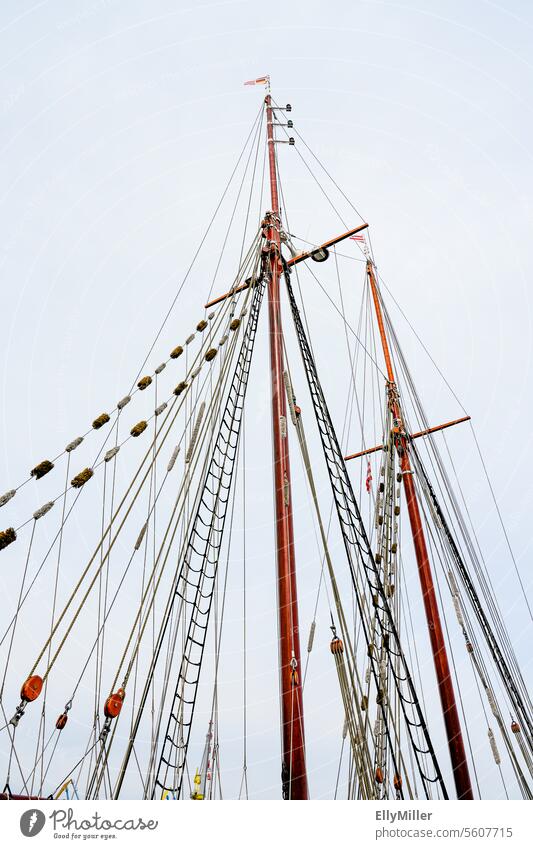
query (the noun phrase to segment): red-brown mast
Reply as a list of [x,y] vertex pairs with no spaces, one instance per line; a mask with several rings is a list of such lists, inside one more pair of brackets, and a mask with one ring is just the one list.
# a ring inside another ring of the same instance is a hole
[[274,479],[278,586],[280,674],[283,753],[282,776],[284,797],[290,799],[308,799],[308,793],[305,758],[300,652],[292,509],[286,403],[284,384],[283,344],[280,299],[281,250],[280,221],[274,129],[274,115],[269,92],[266,97],[267,136],[271,194],[271,212],[265,215],[265,235],[269,244],[271,276],[268,288],[272,405]]
[[406,436],[395,380],[390,352],[386,335],[377,284],[372,263],[368,260],[367,269],[385,361],[388,381],[387,390],[395,428],[397,432],[395,441],[399,457],[420,581],[443,713],[455,784],[458,799],[465,800],[473,799],[471,783],[453,685],[431,570],[409,455],[409,442]]

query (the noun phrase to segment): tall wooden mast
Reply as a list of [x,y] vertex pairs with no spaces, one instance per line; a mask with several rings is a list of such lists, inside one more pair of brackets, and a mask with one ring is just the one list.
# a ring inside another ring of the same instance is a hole
[[388,342],[384,324],[377,282],[372,262],[367,260],[367,269],[384,356],[388,380],[387,391],[394,422],[396,448],[398,452],[418,569],[438,685],[457,795],[458,800],[473,800],[473,794],[453,685],[432,574],[409,455],[410,446],[405,431]]
[[273,449],[279,619],[279,651],[282,729],[282,778],[284,799],[308,799],[308,792],[305,759],[301,669],[291,490],[286,401],[284,386],[284,361],[280,297],[281,255],[280,220],[274,127],[274,116],[270,92],[265,99],[266,109],[268,154],[271,192],[271,211],[265,215],[264,230],[271,274],[268,290],[272,409]]

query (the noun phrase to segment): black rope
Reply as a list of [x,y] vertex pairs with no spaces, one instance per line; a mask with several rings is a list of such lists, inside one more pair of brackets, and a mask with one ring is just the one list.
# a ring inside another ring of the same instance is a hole
[[[225,521],[236,461],[244,404],[260,309],[266,281],[262,279],[256,286],[250,311],[250,315],[216,439],[213,445],[211,461],[204,480],[175,594],[188,602],[185,584],[193,589],[194,596],[178,679],[170,708],[152,794],[153,799],[158,786],[162,792],[170,791],[180,798],[184,772],[206,641]],[[170,769],[175,771],[175,786],[167,786],[166,775]],[[176,733],[180,727],[185,729],[183,743],[176,743]],[[199,568],[193,566],[195,553],[200,559]],[[191,574],[199,577],[190,579]]]
[[[440,768],[421,708],[379,572],[376,566],[340,448],[323,393],[292,289],[288,269],[285,264],[285,277],[289,300],[318,427],[348,560],[361,620],[369,648],[368,652],[372,674],[378,693],[380,689],[374,654],[370,649],[371,642],[364,619],[364,610],[358,589],[354,559],[362,565],[371,595],[374,600],[375,614],[388,656],[389,667],[398,692],[404,718],[426,794],[430,798],[429,788],[431,784],[438,783],[445,799],[448,795]],[[425,775],[420,755],[429,754],[433,765],[434,776]],[[390,749],[394,752],[383,698],[381,702],[382,715]],[[413,732],[415,728],[419,730],[425,747],[416,744]],[[400,659],[401,675],[396,671],[394,658]],[[398,767],[393,753],[394,766],[399,775]],[[412,707],[412,714],[408,714],[408,706]],[[404,683],[407,688],[407,695],[403,690]]]
[[462,558],[450,528],[422,463],[414,445],[411,445],[411,450],[416,462],[417,472],[423,480],[447,541],[457,569],[462,579],[479,624],[510,700],[518,717],[527,729],[526,737],[529,747],[533,752],[533,726],[530,714],[523,701],[518,687],[503,655],[496,637],[491,627],[475,587],[465,563]]

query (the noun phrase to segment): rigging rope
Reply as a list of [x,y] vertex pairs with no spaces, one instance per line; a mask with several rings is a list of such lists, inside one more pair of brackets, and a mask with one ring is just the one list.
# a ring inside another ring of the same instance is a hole
[[[175,792],[180,797],[198,685],[205,644],[224,525],[238,446],[243,407],[265,281],[261,278],[255,287],[250,316],[244,336],[238,362],[213,450],[210,466],[202,487],[199,507],[194,520],[182,569],[184,584],[191,588],[194,597],[183,657],[170,712],[152,793],[153,799],[157,788],[163,793],[167,791]],[[184,713],[185,740],[181,748],[174,740],[180,710]],[[177,770],[175,786],[167,786],[168,768]],[[213,532],[215,517],[222,524],[219,532]],[[201,559],[198,568],[193,567],[195,553]],[[187,589],[185,585],[182,591],[177,587],[176,594],[186,596]],[[187,689],[187,699],[180,689],[182,683]]]
[[[365,617],[360,594],[358,574],[366,580],[371,596],[378,596],[375,613],[387,650],[391,672],[400,697],[404,717],[426,793],[431,783],[438,783],[445,798],[447,793],[429,734],[390,608],[388,600],[371,552],[365,530],[331,421],[293,294],[288,272],[285,266],[285,277],[290,304],[320,434],[337,509],[342,533],[361,617]],[[430,755],[434,771],[433,777],[426,776],[421,767],[420,755],[424,750]],[[372,674],[376,687],[379,692],[379,677],[373,652],[369,650]],[[398,658],[403,673],[397,676],[393,658]],[[420,745],[415,742],[413,736],[415,728],[421,735]],[[387,724],[387,715],[384,706],[382,710],[383,719]],[[409,717],[407,711],[408,705],[414,713]],[[402,692],[403,684],[407,687],[408,695]],[[367,643],[370,649],[370,639],[367,633]],[[399,774],[398,764],[394,770]]]

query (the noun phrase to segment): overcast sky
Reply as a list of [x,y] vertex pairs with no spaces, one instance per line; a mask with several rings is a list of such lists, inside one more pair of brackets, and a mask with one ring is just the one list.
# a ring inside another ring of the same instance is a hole
[[[269,72],[277,101],[292,103],[294,124],[372,227],[372,243],[381,274],[473,420],[525,584],[531,588],[531,388],[532,158],[533,10],[528,2],[348,0],[255,3],[164,0],[22,2],[5,0],[0,11],[0,140],[1,390],[0,493],[24,481],[35,462],[54,455],[127,391],[177,290],[260,106],[263,88],[244,88],[243,81]],[[251,782],[253,796],[278,797],[278,758],[274,558],[265,541],[250,572],[250,605],[256,604],[249,659],[257,708],[251,719]],[[469,500],[518,657],[531,681],[531,623],[501,534],[469,429],[450,436],[462,485]],[[327,613],[323,619],[316,688],[308,694],[308,743],[313,795],[332,797],[342,722],[328,648]],[[336,423],[341,429],[349,376],[342,325],[309,277],[306,303],[317,356]],[[292,149],[284,146],[279,157],[291,232],[317,243],[343,228]],[[255,382],[250,398],[255,429],[246,461],[262,495],[251,494],[253,522],[269,545],[269,448],[267,351],[264,331],[256,353]],[[212,282],[223,227],[190,279],[150,361],[154,367],[199,319]],[[461,415],[461,408],[426,357],[392,302],[387,301],[431,420],[439,422]],[[297,520],[297,539],[302,538],[299,578],[304,633],[309,629],[319,572],[306,529],[310,513]],[[33,483],[1,513],[0,527],[19,526],[47,497]],[[2,553],[4,590],[14,601],[26,543]],[[354,326],[363,277],[359,265],[345,272],[347,306]],[[240,659],[227,669],[228,704],[240,712]],[[237,263],[240,241],[236,234],[232,252],[214,284],[216,292],[225,290]],[[78,516],[76,530],[86,552],[98,531],[98,519]],[[242,740],[236,739],[230,762],[229,796],[238,790]],[[21,662],[7,701],[16,703],[16,686],[26,673],[26,645],[17,645]],[[349,224],[360,222],[337,193],[336,201]],[[488,776],[487,793],[502,796],[502,785]],[[352,422],[353,451],[360,447],[361,432]],[[336,296],[331,268],[323,281]],[[43,632],[25,631],[38,645]],[[76,554],[76,537],[67,550]]]

